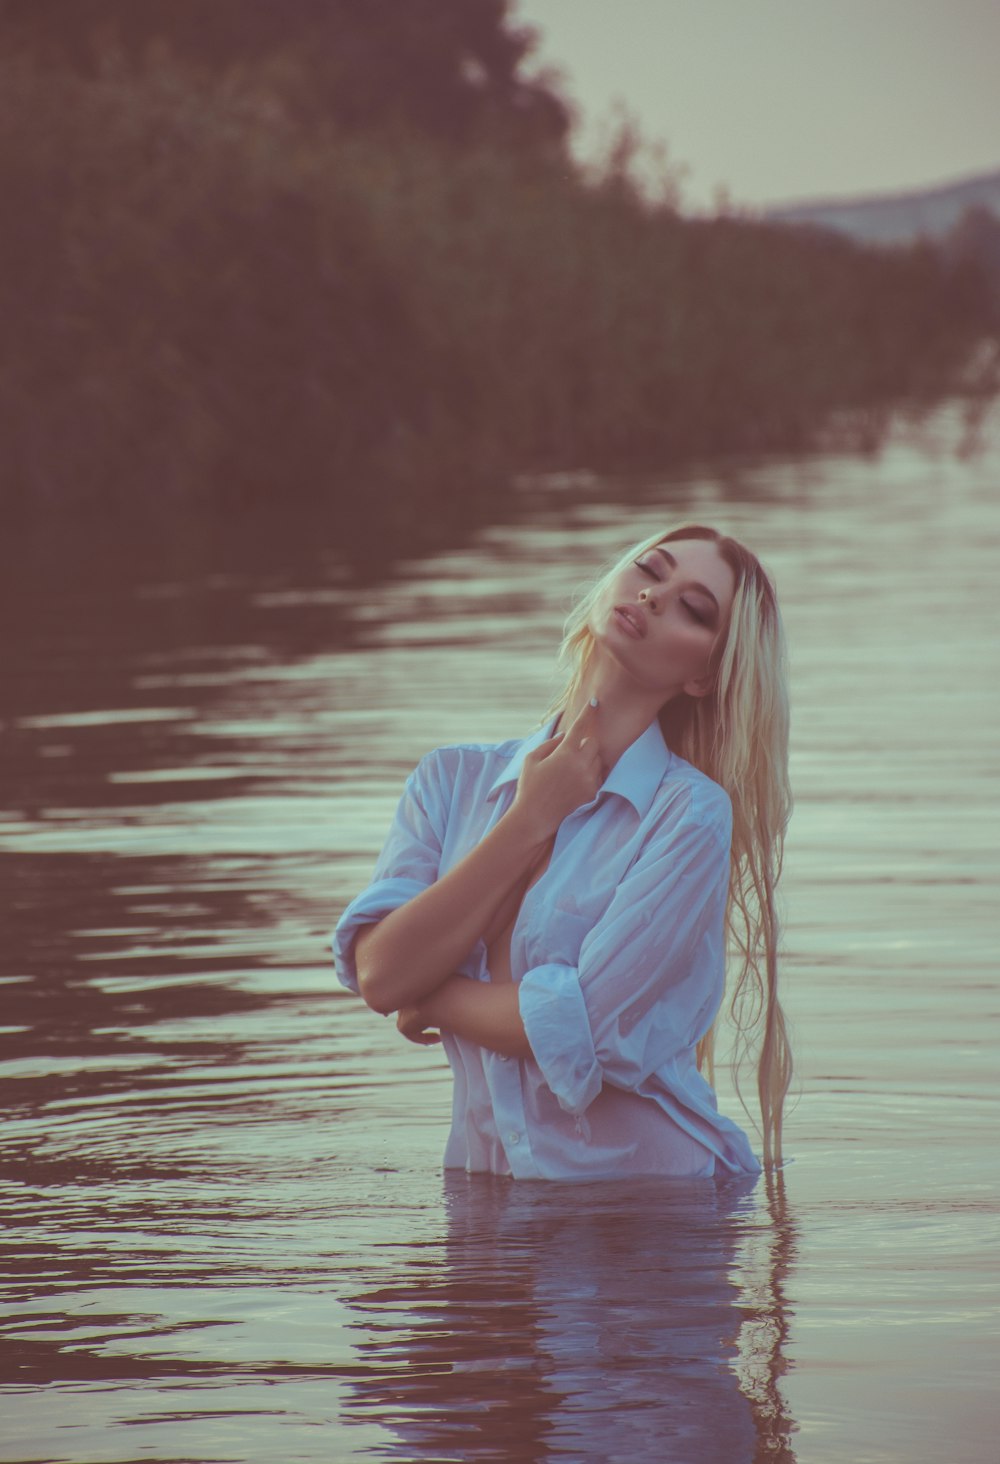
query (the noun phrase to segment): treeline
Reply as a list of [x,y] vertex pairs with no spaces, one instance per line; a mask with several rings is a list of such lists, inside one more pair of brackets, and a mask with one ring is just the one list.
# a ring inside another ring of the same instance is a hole
[[972,264],[925,248],[875,253],[838,238],[726,217],[694,221],[645,198],[632,176],[627,137],[599,175],[583,177],[567,158],[568,107],[545,79],[523,76],[532,38],[508,27],[504,0],[172,0],[168,7],[99,0],[6,0],[0,4],[0,159],[7,222],[0,234],[0,472],[9,509],[25,514],[117,512],[167,521],[184,505],[226,515],[273,503],[304,520],[328,519],[354,555],[378,534],[391,542],[433,538],[435,524],[488,517],[512,472],[560,467],[660,468],[696,454],[810,446],[835,415],[855,412],[871,433],[898,402],[929,403],[965,387],[971,348],[997,324],[997,305]]

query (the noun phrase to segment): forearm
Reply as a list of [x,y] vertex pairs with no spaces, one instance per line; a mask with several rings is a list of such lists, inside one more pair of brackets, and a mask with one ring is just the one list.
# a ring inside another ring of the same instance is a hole
[[493,922],[497,912],[539,856],[546,844],[514,805],[464,859],[424,891],[359,935],[355,948],[360,992],[371,1008],[386,1013],[420,1002],[460,965]]
[[476,981],[460,976],[452,976],[428,997],[419,1003],[418,1009],[426,1025],[440,1027],[481,1046],[510,1057],[528,1057],[532,1055],[519,1009],[517,986],[510,982],[492,983]]

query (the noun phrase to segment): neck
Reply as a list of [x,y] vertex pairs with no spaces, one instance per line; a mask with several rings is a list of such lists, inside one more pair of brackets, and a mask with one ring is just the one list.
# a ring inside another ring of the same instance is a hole
[[640,686],[613,658],[602,656],[598,647],[583,681],[562,712],[557,730],[567,727],[592,697],[597,697],[599,706],[598,731],[601,759],[608,773],[629,746],[644,733],[668,699],[660,689],[654,693]]

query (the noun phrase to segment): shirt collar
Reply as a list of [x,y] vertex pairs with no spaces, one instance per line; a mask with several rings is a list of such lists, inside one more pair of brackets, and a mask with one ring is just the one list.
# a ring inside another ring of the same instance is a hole
[[[664,740],[658,719],[654,717],[649,726],[621,755],[602,785],[598,793],[616,793],[631,803],[641,818],[648,812],[657,789],[670,762],[671,754]],[[526,756],[550,736],[557,721],[554,715],[548,722],[518,744],[506,765],[494,781],[486,796],[491,801],[503,786],[517,781]]]

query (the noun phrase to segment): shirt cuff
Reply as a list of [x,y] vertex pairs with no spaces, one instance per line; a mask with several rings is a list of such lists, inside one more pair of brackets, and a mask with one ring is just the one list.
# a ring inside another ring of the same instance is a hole
[[331,936],[331,944],[336,972],[341,983],[352,992],[360,994],[354,954],[354,944],[357,934],[364,926],[375,923],[422,892],[430,885],[414,878],[394,877],[376,881],[359,894],[344,910]]
[[546,1083],[564,1110],[574,1115],[581,1115],[599,1094],[603,1081],[595,1050],[590,1024],[576,967],[551,963],[527,970],[519,985],[519,1008],[529,1045]]

